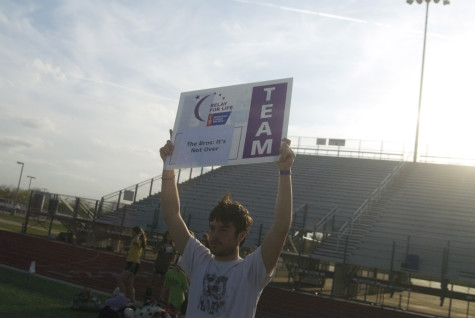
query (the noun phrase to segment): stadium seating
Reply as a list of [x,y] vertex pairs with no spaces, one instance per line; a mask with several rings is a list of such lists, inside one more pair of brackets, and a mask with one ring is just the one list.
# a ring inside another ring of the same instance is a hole
[[[475,241],[473,208],[475,204],[475,167],[419,163],[403,163],[396,161],[321,156],[298,154],[293,169],[294,212],[291,236],[301,231],[312,232],[316,224],[335,207],[337,211],[334,220],[334,228],[326,240],[315,245],[309,253],[310,258],[339,262],[345,261],[354,265],[397,271],[402,271],[439,278],[442,274],[454,281],[475,280],[475,271],[471,268],[475,261],[475,255],[469,253]],[[189,227],[198,237],[208,230],[208,214],[227,190],[232,193],[233,199],[239,201],[249,209],[254,221],[245,244],[249,249],[258,246],[272,223],[277,184],[277,169],[274,163],[265,163],[235,166],[224,166],[179,184],[182,216]],[[161,233],[165,232],[166,228],[160,215],[160,197],[156,194],[127,207],[126,211],[117,211],[98,221],[130,227],[137,225]],[[357,212],[365,206],[364,213]],[[393,257],[393,243],[395,248]]]
[[[297,156],[293,169],[294,208],[308,204],[305,216],[303,209],[295,212],[294,219],[298,227],[312,231],[314,225],[336,205],[338,209],[336,225],[341,226],[394,168],[399,162],[351,158],[322,157],[302,154]],[[278,177],[278,170],[274,163],[265,163],[234,166],[224,166],[180,184],[181,213],[186,223],[198,236],[208,230],[208,214],[227,190],[231,192],[233,199],[238,201],[248,208],[254,221],[245,244],[251,248],[257,247],[262,239],[262,233],[266,232],[272,224]],[[159,205],[159,197],[154,195],[127,207],[125,218],[122,210],[97,221],[119,225],[122,221],[125,228],[137,225],[150,229],[155,211]],[[156,230],[163,233],[166,229],[160,216]]]
[[[406,270],[431,276],[440,277],[443,271],[443,262],[444,248],[448,251],[448,259],[445,263],[447,269],[445,275],[453,281],[462,280],[466,281],[470,277],[475,278],[475,270],[472,269],[475,262],[475,255],[470,252],[475,244],[475,235],[473,231],[475,198],[473,194],[475,189],[475,167],[433,164],[409,163],[402,175],[374,208],[374,213],[381,215],[361,244],[351,257],[351,262],[363,265],[389,269],[393,243],[395,247],[395,256],[393,262],[393,270]],[[408,255],[418,260],[415,268],[407,268]]]

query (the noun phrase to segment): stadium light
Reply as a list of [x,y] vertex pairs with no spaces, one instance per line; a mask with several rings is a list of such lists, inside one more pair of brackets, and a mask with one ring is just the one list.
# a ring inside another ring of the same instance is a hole
[[22,176],[23,169],[24,167],[24,163],[22,162],[17,161],[17,164],[20,164],[22,166],[21,169],[19,180],[16,193],[14,205],[13,209],[11,214],[15,214],[16,208],[18,197],[20,184]]
[[[422,62],[421,75],[419,95],[418,112],[417,117],[416,132],[414,149],[414,153],[413,162],[417,162],[418,148],[419,135],[420,117],[422,97],[423,80],[424,72],[425,56],[426,46],[427,30],[428,20],[429,8],[429,4],[432,0],[425,0],[426,4],[425,26],[424,33],[423,51],[422,58]],[[442,4],[446,5],[450,4],[450,0],[444,0]],[[408,4],[413,4],[414,0],[406,0]],[[420,5],[424,0],[416,0]],[[434,3],[437,3],[441,0],[434,0]]]
[[28,190],[30,190],[31,186],[32,179],[36,179],[36,177],[32,176],[28,176],[26,177],[30,179],[29,184]]

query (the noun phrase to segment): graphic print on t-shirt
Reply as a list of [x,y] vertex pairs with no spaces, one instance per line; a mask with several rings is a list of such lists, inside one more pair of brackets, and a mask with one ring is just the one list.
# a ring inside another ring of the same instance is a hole
[[218,316],[226,312],[226,285],[229,277],[223,276],[218,276],[218,277],[214,274],[206,274],[203,278],[203,286],[202,294],[200,298],[199,309],[204,312],[209,313],[207,314]]

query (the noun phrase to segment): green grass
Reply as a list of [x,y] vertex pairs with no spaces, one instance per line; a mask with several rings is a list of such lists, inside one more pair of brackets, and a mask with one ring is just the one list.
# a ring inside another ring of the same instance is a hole
[[[48,317],[97,318],[98,312],[92,312],[74,311],[70,309],[71,304],[74,296],[82,289],[64,284],[26,273],[0,267],[0,312],[3,317],[39,317],[37,318]],[[0,228],[15,232],[20,232],[25,219],[23,215],[12,215],[5,213],[0,213]],[[29,222],[28,233],[38,235],[47,235],[49,223],[45,223],[46,229],[40,228],[39,224],[30,218]],[[60,224],[53,224],[52,233],[56,233],[67,231],[65,227]],[[4,220],[9,222],[1,222]]]
[[[25,221],[25,215],[11,215],[7,213],[0,213],[0,228],[3,229],[15,232],[22,232],[22,225]],[[49,220],[44,222],[40,223],[33,218],[29,218],[27,233],[37,235],[48,235],[49,224]],[[52,226],[51,233],[53,234],[57,234],[61,232],[67,232],[68,230],[61,224],[55,221]]]
[[2,223],[0,221],[0,228],[6,230],[14,232],[21,232],[21,226],[17,225]]
[[[30,317],[42,318],[57,317],[86,318],[98,317],[98,312],[92,312],[74,311],[70,309],[73,298],[73,296],[79,293],[81,289],[76,287],[64,284],[26,273],[0,267],[0,313],[2,313],[2,317],[17,317],[21,318]],[[103,301],[105,297],[100,297]]]
[[3,213],[0,215],[1,219],[10,221],[23,223],[25,219],[25,217],[21,215],[13,215],[5,213]]
[[[12,224],[8,224],[0,222],[0,229],[2,229],[14,232],[21,232],[22,228],[22,226],[20,225]],[[34,228],[29,227],[27,233],[30,234],[37,235],[41,235],[45,236],[48,234],[48,230],[44,229],[40,229]],[[58,233],[53,230],[52,229],[52,234],[56,233]],[[1,221],[1,217],[0,219]]]

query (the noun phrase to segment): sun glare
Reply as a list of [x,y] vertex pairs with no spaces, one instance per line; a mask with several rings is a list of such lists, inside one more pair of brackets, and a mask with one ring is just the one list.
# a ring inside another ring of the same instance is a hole
[[434,110],[425,112],[426,116],[421,119],[421,146],[420,153],[432,157],[440,157],[462,159],[473,159],[466,161],[460,161],[464,163],[475,163],[475,149],[473,146],[473,139],[475,136],[475,129],[473,125],[473,119],[475,115],[475,111],[471,108],[467,107],[452,107],[444,105],[439,105],[439,108]]

